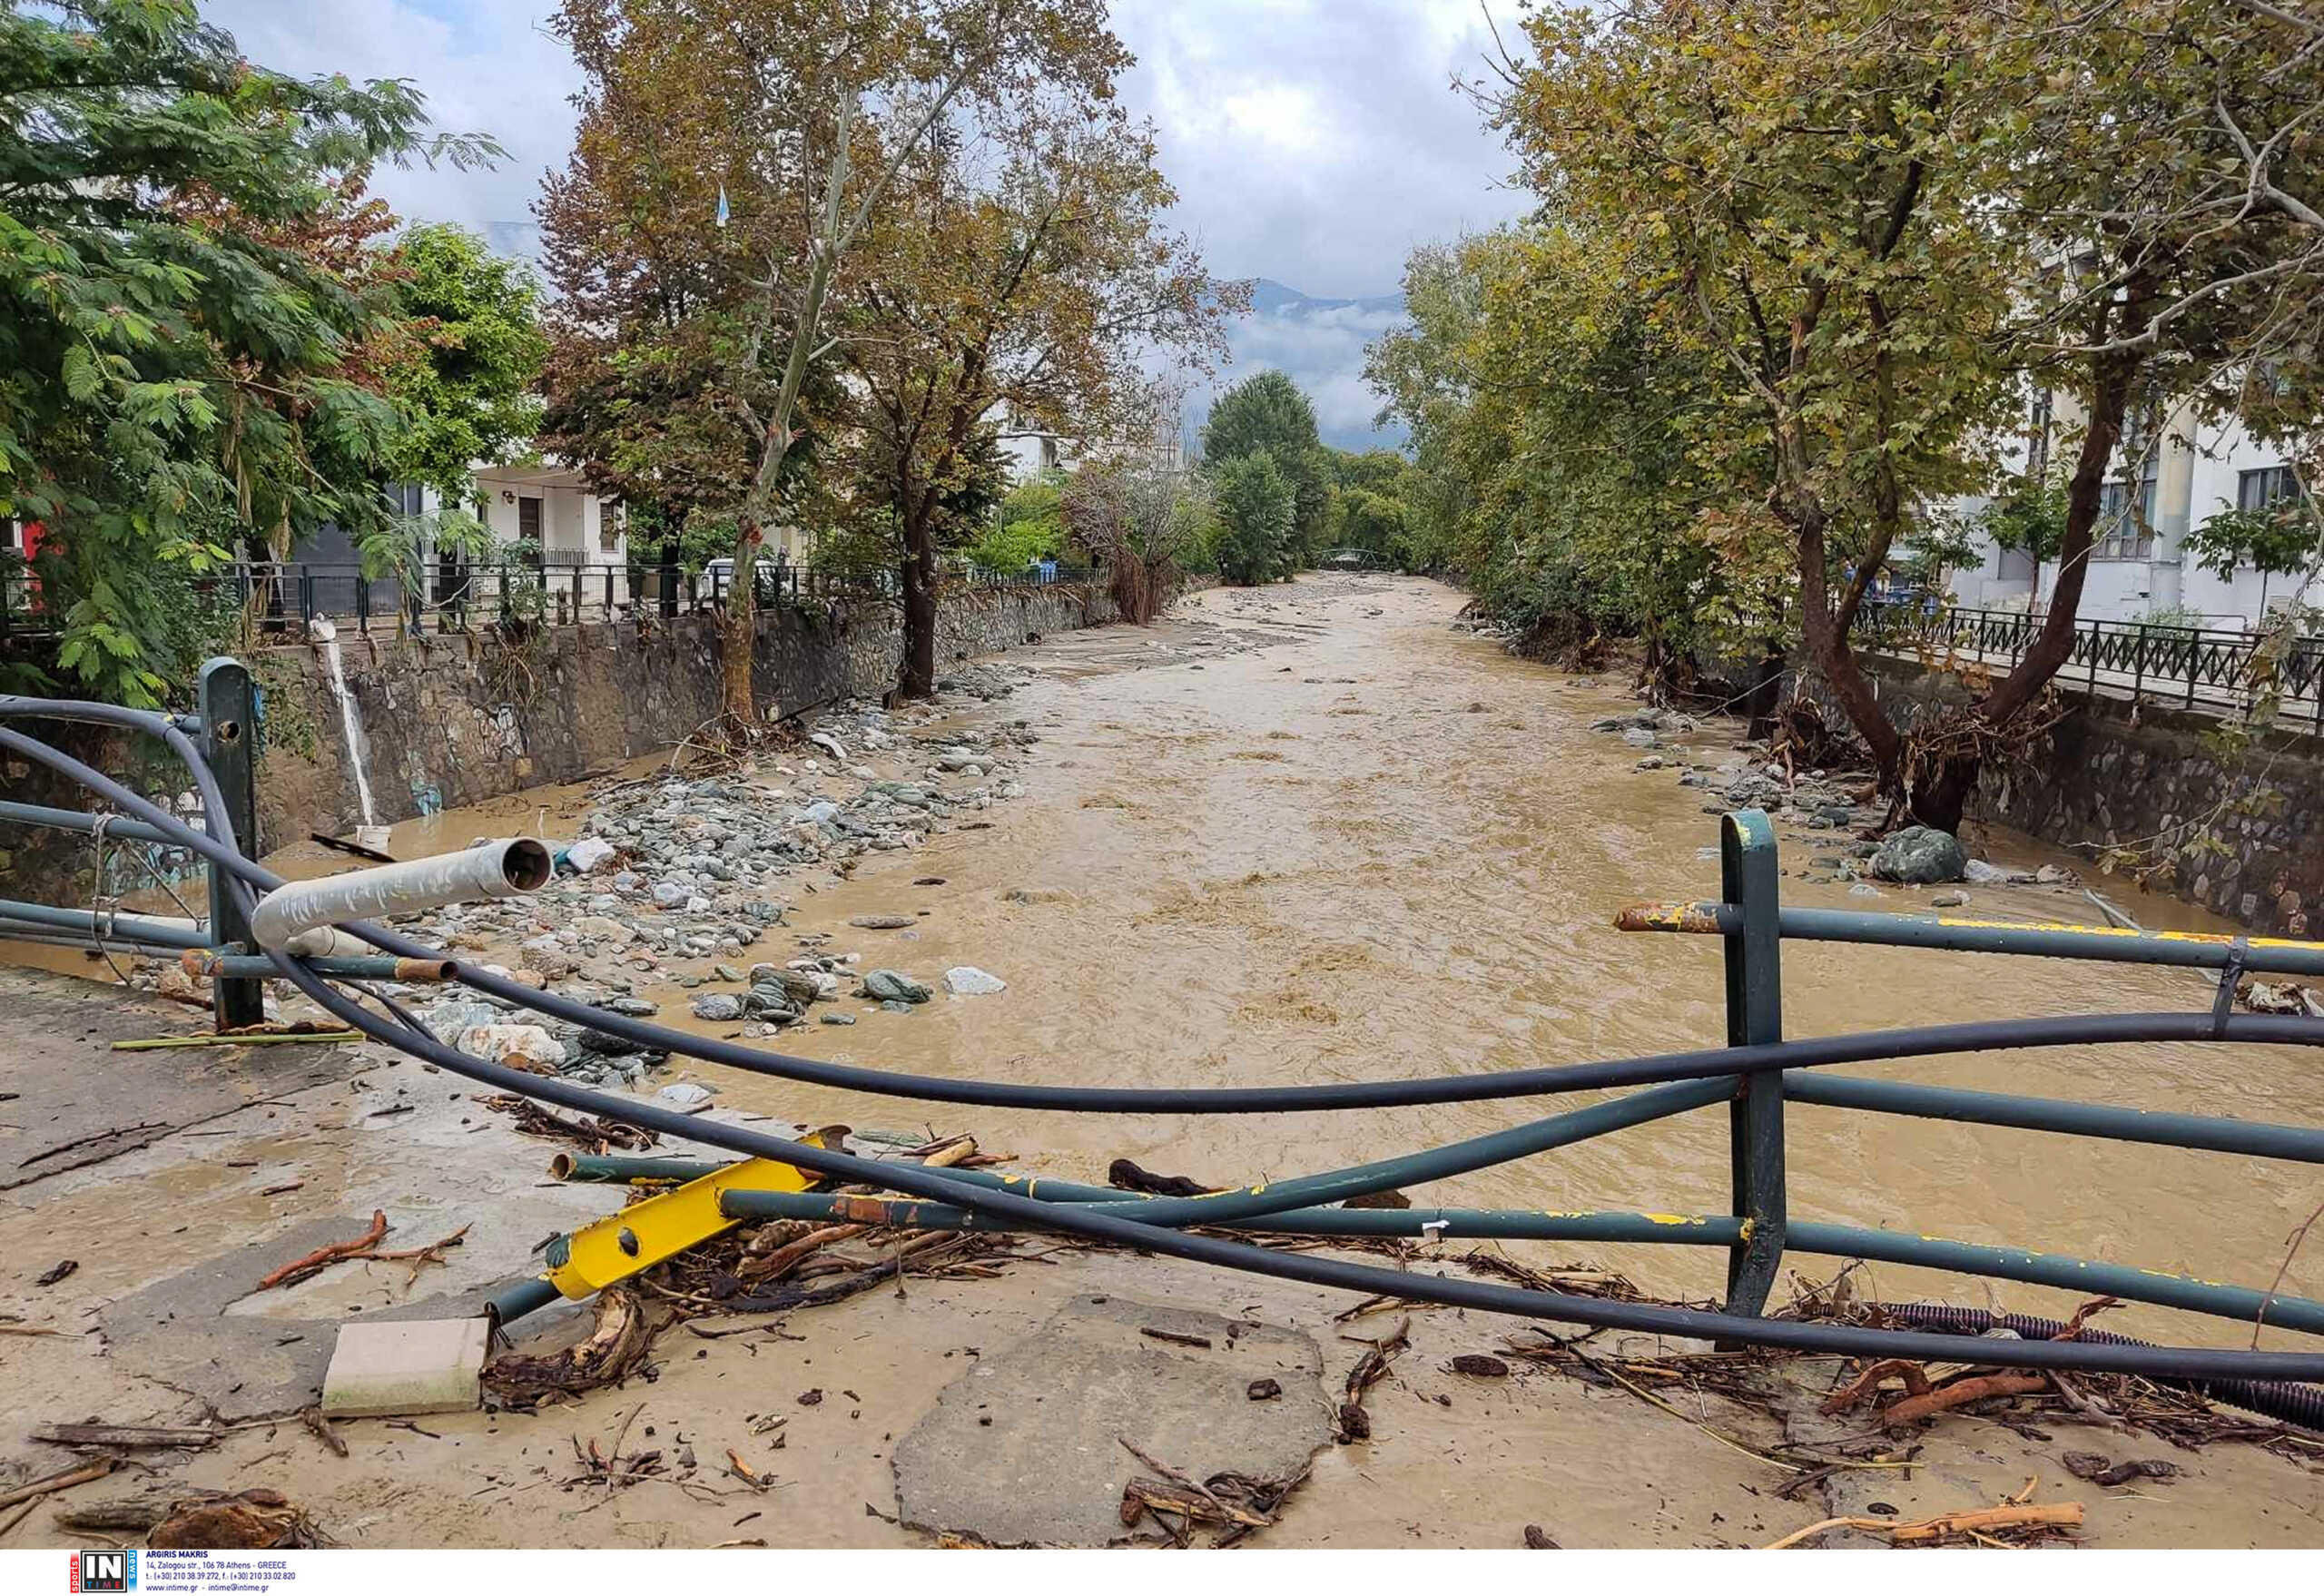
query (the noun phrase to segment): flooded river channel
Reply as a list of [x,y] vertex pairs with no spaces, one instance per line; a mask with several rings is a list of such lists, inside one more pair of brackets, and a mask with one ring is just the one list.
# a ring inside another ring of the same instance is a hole
[[[794,1027],[766,1045],[872,1067],[1010,1081],[1147,1086],[1306,1083],[1516,1069],[1716,1044],[1725,1034],[1717,940],[1618,933],[1611,920],[1626,902],[1718,895],[1716,793],[1678,785],[1678,760],[1733,761],[1739,722],[1709,721],[1658,772],[1590,722],[1637,705],[1622,676],[1569,677],[1451,626],[1462,596],[1423,579],[1340,576],[1195,596],[1157,628],[1116,626],[1053,638],[1008,657],[1035,678],[966,718],[1027,719],[1040,737],[1017,772],[1026,794],[911,850],[866,855],[851,880],[812,867],[776,884],[792,911],[748,956],[780,959],[801,933],[934,983],[950,965],[976,965],[1009,981],[999,996],[945,998],[902,1015],[856,1003],[857,1025]],[[2306,1167],[1793,1106],[1787,1128],[1793,1217],[2032,1246],[2265,1286],[2324,1181]],[[1113,1158],[1218,1184],[1278,1178],[1433,1146],[1580,1105],[1575,1098],[1347,1113],[1183,1118],[1006,1112],[872,1099],[679,1059],[659,1078],[711,1084],[721,1106],[799,1122],[968,1132],[1033,1169],[1097,1180]],[[2209,1007],[2211,984],[2201,973],[1792,942],[1785,947],[1784,1018],[1790,1036],[2024,1015]],[[2292,1049],[2179,1045],[2062,1049],[1850,1067],[1896,1079],[2309,1124],[2324,1122],[2324,1059]],[[1726,1115],[1709,1110],[1438,1185],[1417,1199],[1453,1205],[1724,1212],[1728,1193]],[[569,836],[586,794],[563,788],[398,828],[399,855],[534,823]],[[1704,1249],[1538,1248],[1619,1266],[1660,1295],[1715,1296],[1724,1260]],[[1852,909],[1924,911],[1935,891],[1799,880],[1816,834],[1784,828],[1787,901]],[[2063,1295],[1877,1267],[1862,1293],[2058,1311]],[[2097,912],[2077,888],[1975,888],[1973,912],[2008,919],[2087,921]],[[2241,1340],[2234,1327],[2142,1309],[2109,1323],[2176,1339]],[[2149,927],[2232,931],[2190,907],[2107,887]],[[2003,833],[1975,850],[2004,863],[2071,862],[2063,855]],[[668,1022],[731,1036],[739,1029],[690,1020],[684,992],[639,984]],[[2284,1288],[2324,1296],[2324,1246],[2297,1262]],[[917,913],[910,931],[853,930],[851,915]],[[1837,1261],[1793,1256],[1793,1269],[1828,1277]]]

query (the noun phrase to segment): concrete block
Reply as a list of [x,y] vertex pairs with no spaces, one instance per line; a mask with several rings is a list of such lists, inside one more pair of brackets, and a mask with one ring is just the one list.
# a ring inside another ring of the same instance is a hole
[[480,1372],[487,1351],[488,1321],[479,1318],[349,1324],[341,1328],[324,1383],[320,1406],[326,1416],[349,1417],[417,1414],[474,1410],[480,1404]]

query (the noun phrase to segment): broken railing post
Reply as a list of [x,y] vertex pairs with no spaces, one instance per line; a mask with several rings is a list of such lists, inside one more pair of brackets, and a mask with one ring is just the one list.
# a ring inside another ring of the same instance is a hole
[[[260,852],[256,823],[254,748],[257,728],[252,683],[248,669],[235,659],[221,656],[204,662],[198,677],[198,710],[201,721],[200,748],[220,788],[237,846],[253,859]],[[240,951],[249,947],[251,933],[227,872],[213,863],[207,868],[211,940],[221,948]],[[228,978],[213,982],[213,1021],[220,1031],[263,1022],[263,983],[254,979]]]
[[[1777,846],[1768,815],[1757,809],[1727,813],[1721,824],[1722,898],[1739,911],[1740,927],[1723,938],[1728,1046],[1745,1046],[1782,1040]],[[1727,1312],[1757,1316],[1763,1310],[1780,1267],[1787,1221],[1783,1081],[1780,1072],[1762,1071],[1737,1079],[1738,1094],[1730,1108],[1730,1151],[1733,1212],[1745,1222],[1743,1237],[1729,1249]]]

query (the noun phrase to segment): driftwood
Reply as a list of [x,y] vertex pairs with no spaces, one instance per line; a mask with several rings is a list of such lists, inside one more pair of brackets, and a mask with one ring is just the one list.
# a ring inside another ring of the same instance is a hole
[[0,1492],[0,1509],[100,1479],[113,1472],[116,1460],[103,1458]]
[[350,1241],[328,1245],[275,1270],[259,1281],[255,1289],[264,1290],[296,1282],[319,1272],[329,1264],[374,1247],[388,1233],[389,1227],[383,1210],[375,1210],[369,1229],[361,1236]]
[[1918,1521],[1847,1516],[1822,1520],[1768,1544],[1765,1550],[1786,1549],[1827,1531],[1842,1528],[1885,1533],[1896,1544],[1930,1542],[1955,1535],[1984,1536],[1998,1531],[2034,1528],[2077,1529],[2083,1522],[2083,1510],[2080,1502],[2007,1503],[1991,1508],[1957,1511]]
[[130,1425],[95,1423],[41,1424],[31,1433],[32,1440],[66,1446],[124,1449],[155,1448],[205,1448],[215,1443],[219,1433],[206,1426]]
[[1374,1343],[1351,1370],[1344,1383],[1344,1399],[1338,1408],[1337,1439],[1344,1443],[1370,1439],[1372,1433],[1371,1419],[1363,1403],[1365,1392],[1385,1375],[1394,1357],[1409,1346],[1409,1320],[1408,1316],[1387,1336]]
[[253,1488],[236,1493],[208,1493],[175,1501],[148,1536],[148,1546],[160,1549],[187,1550],[312,1548],[324,1542],[310,1516],[279,1492],[265,1488]]
[[482,1384],[509,1407],[530,1408],[552,1395],[578,1394],[619,1382],[643,1359],[650,1345],[652,1335],[644,1307],[635,1295],[625,1286],[615,1286],[599,1292],[595,1301],[595,1325],[590,1335],[574,1345],[543,1356],[507,1354],[494,1360],[482,1370]]
[[659,1136],[649,1129],[610,1119],[589,1118],[567,1119],[525,1098],[511,1095],[488,1097],[479,1099],[484,1108],[510,1115],[519,1134],[568,1142],[594,1154],[615,1150],[641,1151],[655,1146]]
[[1128,1158],[1117,1158],[1108,1167],[1108,1184],[1117,1188],[1149,1195],[1178,1197],[1211,1195],[1223,1188],[1203,1185],[1187,1177],[1162,1175],[1147,1171]]

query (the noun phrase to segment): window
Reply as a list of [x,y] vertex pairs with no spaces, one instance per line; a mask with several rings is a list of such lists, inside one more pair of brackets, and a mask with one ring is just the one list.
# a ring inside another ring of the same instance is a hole
[[2242,511],[2263,510],[2298,497],[2299,488],[2293,468],[2288,464],[2239,472],[2237,508]]
[[385,491],[390,510],[399,516],[418,517],[423,513],[423,487],[418,483],[389,483]]
[[518,539],[539,543],[543,534],[543,501],[540,498],[528,496],[518,498]]
[[2039,389],[2034,395],[2028,420],[2028,453],[2026,473],[2029,478],[2040,478],[2047,473],[2053,422],[2053,395],[2048,389]]
[[2157,417],[2143,411],[2126,417],[2120,448],[2123,462],[2123,477],[2102,485],[2099,524],[2093,550],[2093,559],[2152,560],[2154,554],[2153,523],[2161,449]]

